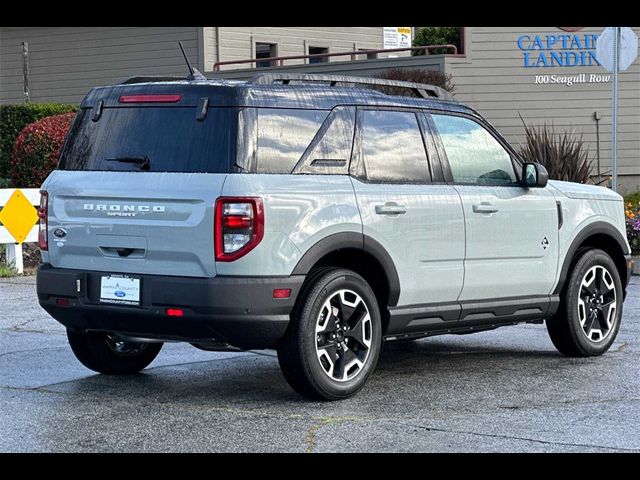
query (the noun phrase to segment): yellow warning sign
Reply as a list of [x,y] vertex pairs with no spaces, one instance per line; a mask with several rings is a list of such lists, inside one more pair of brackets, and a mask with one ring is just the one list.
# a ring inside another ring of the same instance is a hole
[[0,222],[15,239],[19,244],[23,243],[38,219],[37,212],[35,208],[20,190],[16,189],[0,212]]

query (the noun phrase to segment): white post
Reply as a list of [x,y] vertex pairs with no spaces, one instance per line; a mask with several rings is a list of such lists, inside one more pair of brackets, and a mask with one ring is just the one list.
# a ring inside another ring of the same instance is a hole
[[24,269],[22,244],[8,244],[6,247],[6,262],[8,266],[13,265],[17,273],[23,274]]
[[618,186],[617,169],[617,133],[618,99],[618,82],[619,60],[620,33],[621,29],[620,27],[615,27],[615,34],[613,44],[614,67],[613,72],[612,119],[612,187],[613,191],[617,191]]

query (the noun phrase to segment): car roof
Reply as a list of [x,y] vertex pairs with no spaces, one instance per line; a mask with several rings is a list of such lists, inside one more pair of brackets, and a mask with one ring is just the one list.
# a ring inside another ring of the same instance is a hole
[[122,106],[120,100],[122,96],[131,95],[160,94],[181,94],[180,106],[198,106],[202,99],[207,98],[209,107],[249,107],[313,109],[330,110],[339,105],[418,108],[478,114],[475,110],[454,100],[447,93],[446,98],[429,97],[425,98],[391,95],[367,87],[300,83],[261,83],[215,79],[202,80],[158,79],[137,77],[116,85],[93,88],[82,102],[81,108],[92,108],[102,101],[104,106],[109,107]]

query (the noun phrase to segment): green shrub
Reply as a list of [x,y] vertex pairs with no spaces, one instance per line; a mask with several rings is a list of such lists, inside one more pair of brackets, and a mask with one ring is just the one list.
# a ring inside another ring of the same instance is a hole
[[11,188],[13,187],[11,180],[8,178],[0,178],[0,189]]
[[591,179],[592,165],[589,159],[589,153],[581,136],[577,136],[572,132],[555,133],[553,125],[532,126],[525,124],[526,144],[520,147],[520,154],[528,162],[536,162],[542,164],[547,169],[550,179],[581,183],[586,183]]
[[11,166],[11,179],[13,184],[25,188],[39,188],[43,182],[52,170],[56,168],[59,156],[64,140],[76,113],[70,112],[45,118],[26,126],[18,136],[12,153]]
[[[422,27],[417,31],[413,41],[413,46],[443,45],[452,44],[456,46],[458,50],[458,53],[461,53],[461,27]],[[434,49],[429,52],[429,54],[439,54],[454,53],[449,49]],[[424,50],[418,50],[413,52],[413,55],[424,55]]]
[[16,139],[20,132],[29,124],[46,117],[58,114],[77,111],[78,105],[58,104],[18,104],[16,105],[0,105],[0,179],[9,177],[10,165],[13,147]]
[[[455,91],[455,85],[453,84],[451,75],[436,70],[420,69],[405,69],[397,68],[395,69],[390,69],[380,74],[376,75],[377,78],[426,84],[437,86],[451,93]],[[379,86],[375,89],[389,95],[396,95],[400,96],[407,95],[413,95],[409,90],[395,87]]]

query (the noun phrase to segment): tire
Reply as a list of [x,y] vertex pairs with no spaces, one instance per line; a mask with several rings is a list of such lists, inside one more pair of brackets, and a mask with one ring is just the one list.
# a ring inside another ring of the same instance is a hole
[[377,364],[382,342],[381,317],[377,299],[367,282],[355,272],[344,269],[323,269],[310,272],[293,313],[288,331],[278,349],[278,358],[281,369],[289,385],[299,394],[312,400],[340,400],[353,396],[361,390]]
[[84,332],[71,329],[67,329],[67,337],[72,350],[76,357],[85,367],[102,374],[134,374],[144,369],[156,358],[162,347],[162,343],[147,343],[119,342],[110,334],[103,332]]
[[557,313],[546,322],[548,332],[553,343],[559,352],[569,357],[582,357],[599,356],[606,352],[614,342],[619,330],[623,307],[623,290],[619,273],[611,257],[605,252],[599,249],[591,249],[580,252],[577,256],[563,292]]

